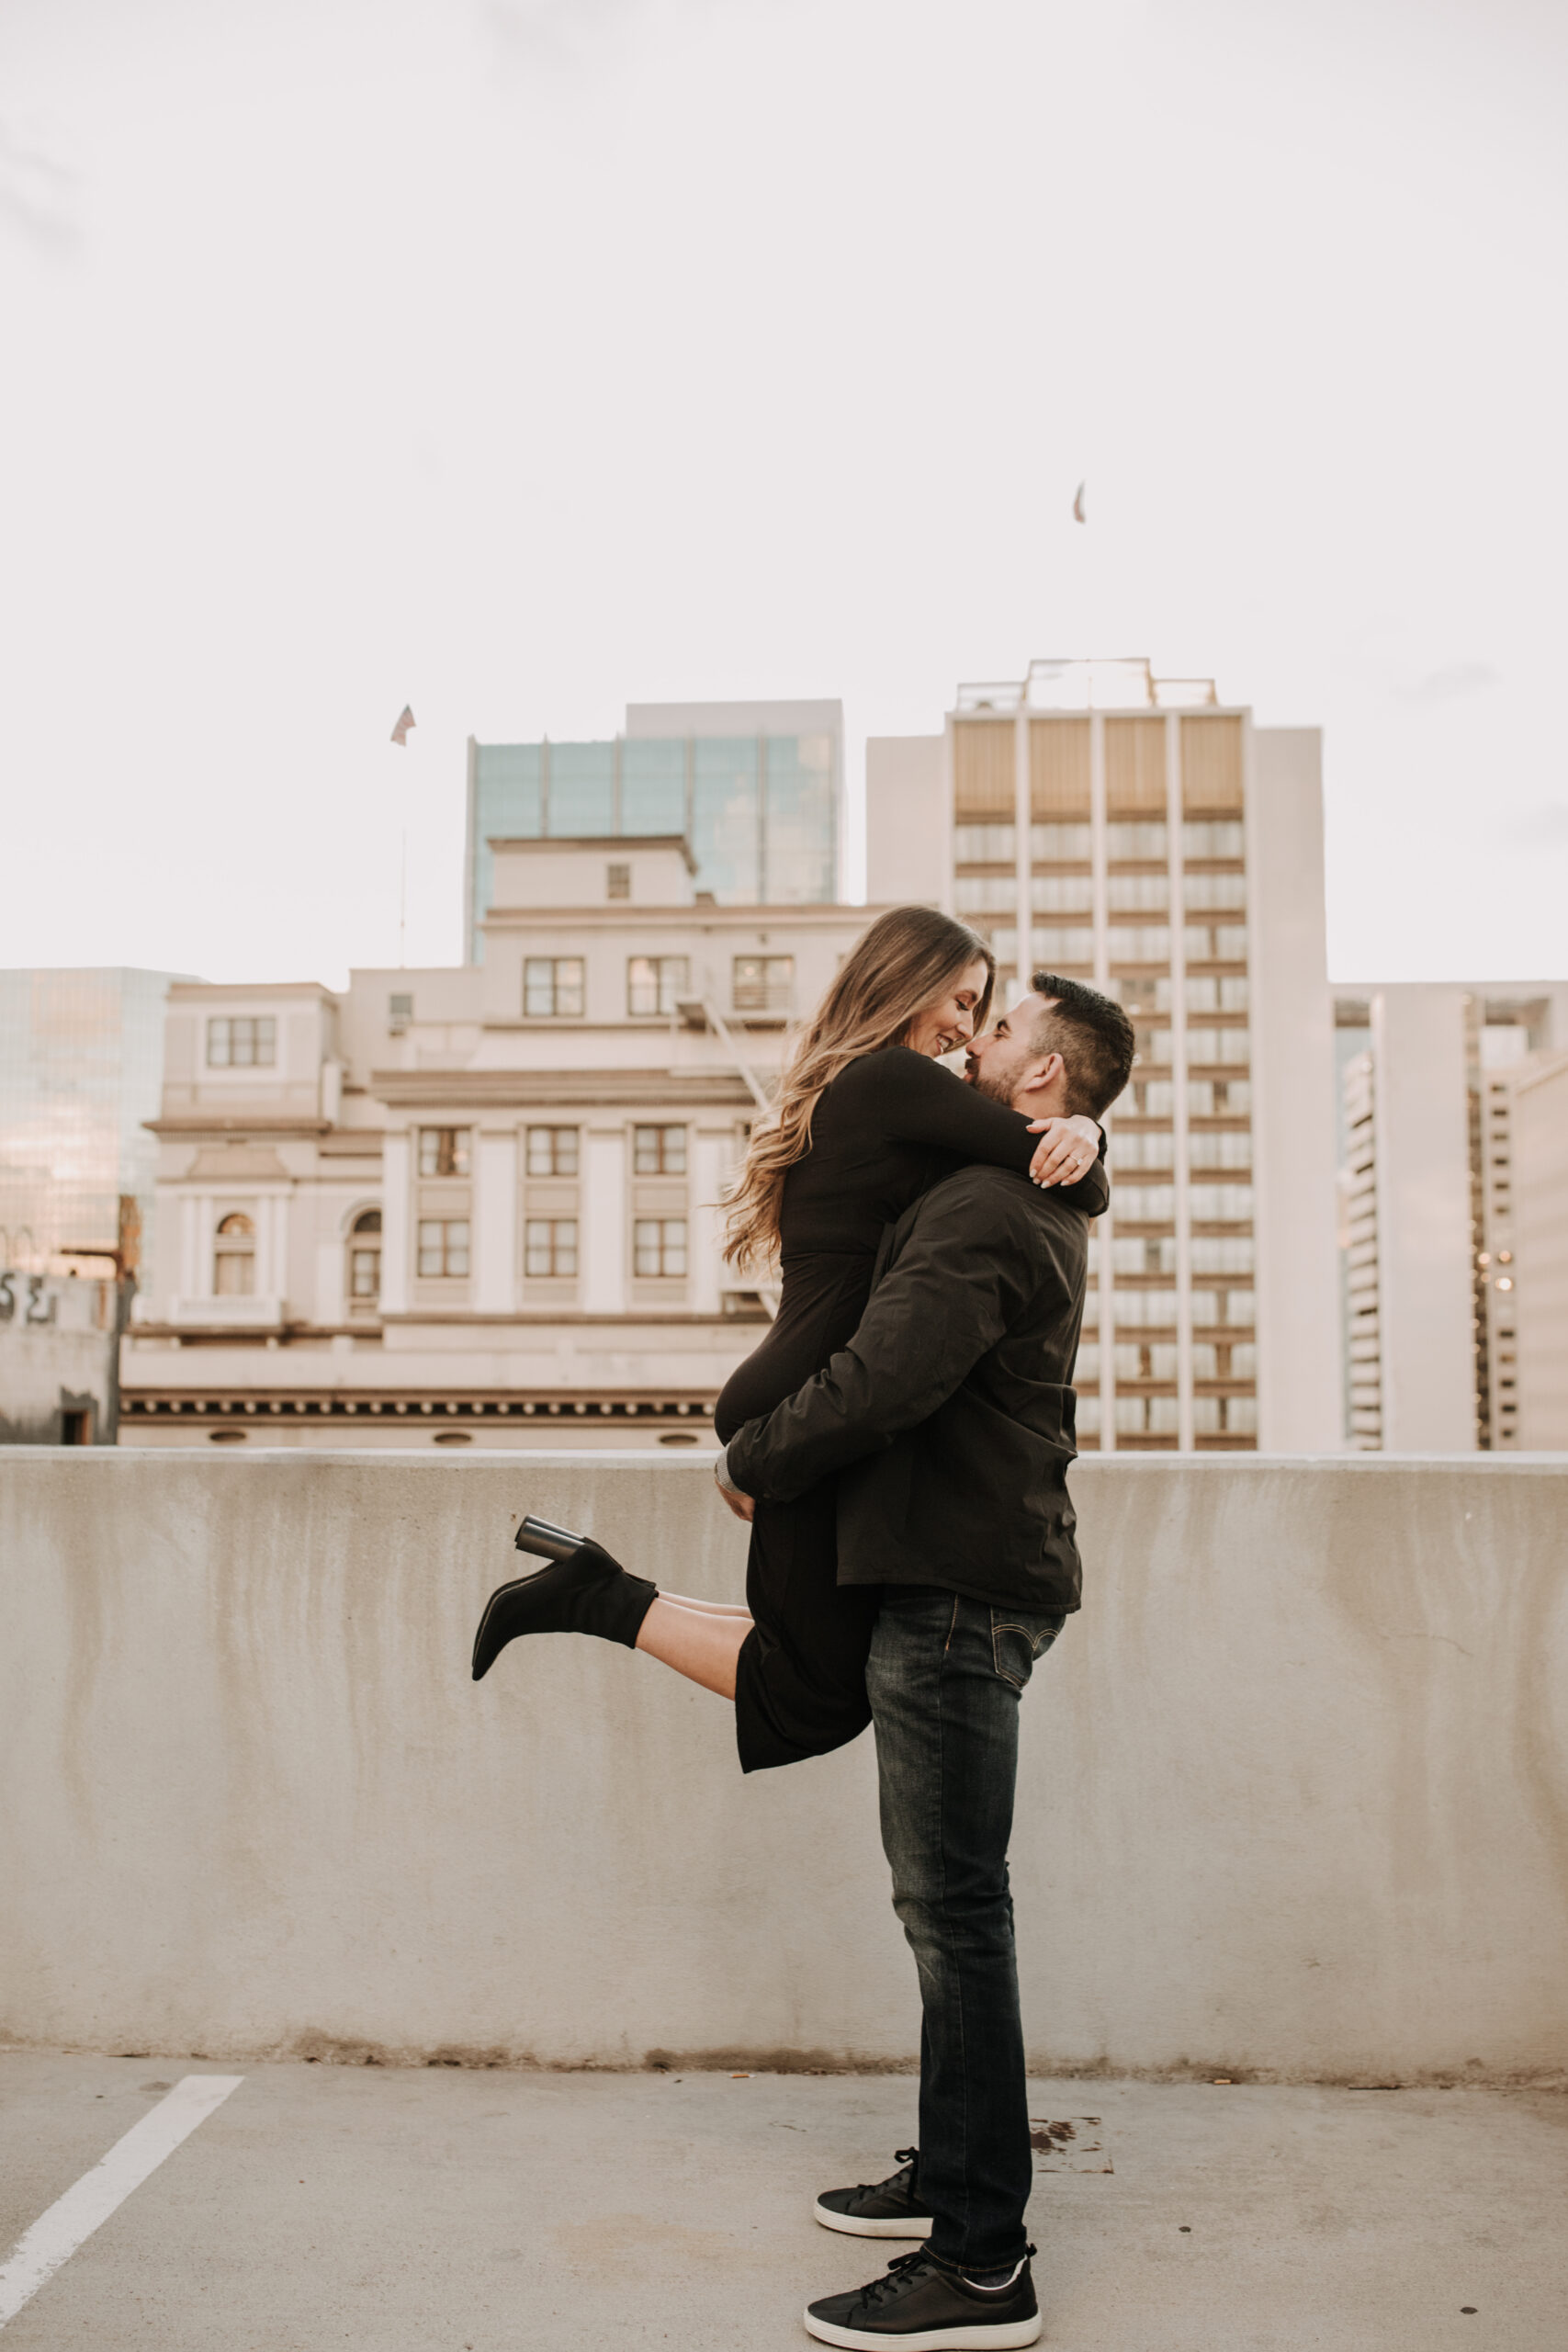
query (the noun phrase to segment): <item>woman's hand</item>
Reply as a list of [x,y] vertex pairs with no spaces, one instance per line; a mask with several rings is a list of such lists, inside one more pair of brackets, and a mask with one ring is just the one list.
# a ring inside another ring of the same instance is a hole
[[728,1508],[737,1518],[749,1524],[753,1521],[755,1508],[754,1498],[742,1493],[727,1480],[723,1473],[724,1457],[721,1453],[715,1464],[715,1479],[719,1491]]
[[1055,1118],[1030,1122],[1030,1131],[1043,1136],[1028,1171],[1032,1182],[1044,1188],[1077,1182],[1089,1170],[1100,1154],[1100,1130],[1096,1122],[1080,1114],[1067,1118]]

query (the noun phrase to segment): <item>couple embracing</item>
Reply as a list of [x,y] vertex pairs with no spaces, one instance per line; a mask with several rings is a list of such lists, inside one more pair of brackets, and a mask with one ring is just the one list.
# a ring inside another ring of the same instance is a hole
[[[745,1609],[688,1600],[626,1570],[592,1540],[527,1520],[516,1541],[551,1564],[492,1594],[475,1638],[474,1679],[518,1635],[569,1631],[622,1642],[733,1702],[741,1768],[754,1770],[830,1751],[874,1725],[882,1830],[897,1910],[916,1959],[922,2007],[919,2144],[881,2184],[823,2192],[816,2218],[850,2234],[923,2242],[863,2289],[811,2303],[805,2325],[821,2342],[928,2352],[1032,2345],[1041,2331],[1024,2220],[1032,2171],[1007,1854],[1015,1798],[1018,1702],[1032,1668],[1079,1602],[1079,1567],[1065,1474],[1074,1453],[1072,1377],[1086,1285],[1088,1222],[1109,1204],[1100,1116],[1128,1081],[1134,1035],[1122,1007],[1079,982],[1045,974],[991,1023],[995,961],[978,935],[934,910],[900,908],[868,927],[795,1043],[772,1113],[756,1126],[729,1206],[728,1255],[743,1264],[778,1257],[783,1288],[775,1323],[718,1398],[719,1488],[751,1529]],[[940,1065],[962,1046],[966,1083]]]

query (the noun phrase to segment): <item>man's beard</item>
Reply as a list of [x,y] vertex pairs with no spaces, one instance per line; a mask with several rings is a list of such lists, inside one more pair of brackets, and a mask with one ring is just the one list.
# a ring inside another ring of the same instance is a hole
[[983,1096],[1012,1108],[1012,1087],[1003,1080],[989,1078],[983,1068],[970,1064],[966,1066],[966,1080]]

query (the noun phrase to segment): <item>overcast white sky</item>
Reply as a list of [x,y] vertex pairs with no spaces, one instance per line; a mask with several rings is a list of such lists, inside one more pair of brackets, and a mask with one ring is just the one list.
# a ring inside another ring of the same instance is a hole
[[[399,832],[411,823],[410,961],[458,956],[464,741],[614,732],[626,699],[841,694],[856,746],[865,733],[934,730],[959,679],[1014,675],[1037,653],[1147,651],[1165,671],[1211,673],[1264,721],[1325,727],[1331,966],[1339,977],[1552,977],[1568,970],[1568,728],[1564,714],[1568,13],[1554,0],[0,0],[0,740],[6,879],[0,964],[130,962],[219,977],[326,978],[397,956]],[[386,740],[405,699],[420,721],[406,756]],[[1087,476],[1090,526],[1069,518]]]

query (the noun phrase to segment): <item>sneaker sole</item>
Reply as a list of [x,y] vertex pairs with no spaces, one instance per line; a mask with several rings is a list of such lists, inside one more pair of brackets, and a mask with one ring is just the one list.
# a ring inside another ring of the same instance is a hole
[[966,2324],[914,2333],[849,2329],[818,2319],[808,2309],[804,2315],[806,2329],[817,2340],[859,2352],[859,2346],[875,2352],[1016,2352],[1035,2343],[1043,2331],[1043,2317],[1038,2314],[1027,2320],[1001,2323]]
[[820,2224],[837,2232],[859,2237],[924,2240],[930,2237],[933,2224],[930,2216],[900,2220],[890,2218],[863,2219],[846,2214],[818,2201],[813,2208],[814,2217]]

